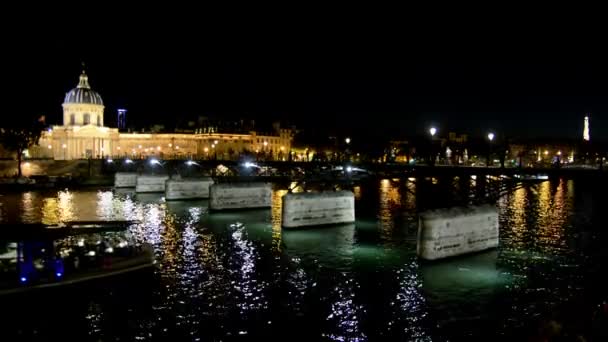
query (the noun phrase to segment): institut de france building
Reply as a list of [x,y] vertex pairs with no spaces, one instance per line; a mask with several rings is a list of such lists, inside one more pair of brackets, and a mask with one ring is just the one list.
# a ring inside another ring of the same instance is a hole
[[29,150],[31,158],[52,158],[56,160],[67,160],[89,158],[147,158],[152,157],[165,159],[176,158],[198,158],[236,159],[243,151],[260,154],[269,159],[286,160],[291,150],[293,131],[275,125],[273,132],[259,135],[254,131],[234,133],[218,133],[214,130],[195,130],[191,133],[133,133],[119,132],[118,128],[105,127],[104,122],[104,106],[101,96],[91,88],[87,75],[83,70],[77,87],[67,92],[63,104],[63,125],[56,125],[43,132],[38,146]]

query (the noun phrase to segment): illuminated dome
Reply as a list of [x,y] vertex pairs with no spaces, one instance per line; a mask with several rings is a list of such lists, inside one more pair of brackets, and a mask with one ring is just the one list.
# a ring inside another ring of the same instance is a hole
[[79,83],[77,87],[67,92],[64,101],[65,104],[70,103],[83,104],[87,104],[104,105],[100,95],[96,92],[92,90],[88,82],[88,78],[84,70],[80,76]]

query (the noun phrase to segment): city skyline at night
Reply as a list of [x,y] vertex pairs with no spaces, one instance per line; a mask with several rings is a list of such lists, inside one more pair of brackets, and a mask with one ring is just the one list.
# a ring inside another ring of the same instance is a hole
[[229,119],[280,120],[300,128],[364,138],[408,136],[425,133],[430,125],[436,125],[443,132],[453,131],[481,136],[490,130],[516,138],[543,137],[579,139],[583,128],[583,118],[589,113],[593,120],[594,140],[601,140],[608,132],[608,67],[592,59],[543,58],[527,50],[532,58],[526,60],[492,53],[474,42],[458,45],[454,42],[438,41],[434,45],[422,38],[412,41],[396,34],[360,36],[356,32],[338,37],[334,30],[297,32],[273,30],[271,34],[260,28],[244,31],[236,28],[218,33],[199,28],[138,31],[136,24],[122,27],[94,29],[89,33],[71,32],[72,39],[66,40],[51,31],[34,35],[29,39],[8,40],[4,81],[9,85],[7,111],[46,116],[49,122],[61,123],[61,108],[58,104],[73,84],[83,61],[97,91],[104,94],[106,121],[116,127],[117,109],[128,109],[128,124],[138,128],[156,124],[177,125],[198,116],[210,116]]

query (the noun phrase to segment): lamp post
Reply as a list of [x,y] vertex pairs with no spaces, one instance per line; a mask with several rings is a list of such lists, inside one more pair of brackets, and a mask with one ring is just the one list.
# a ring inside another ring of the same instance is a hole
[[432,126],[429,130],[430,135],[431,139],[430,144],[430,151],[429,164],[430,166],[434,166],[435,162],[434,143],[434,137],[437,132],[437,128],[433,127]]
[[350,160],[350,156],[349,145],[351,141],[350,137],[346,137],[345,140],[346,145],[345,152],[345,157],[346,161],[348,161]]
[[492,141],[494,140],[495,134],[491,132],[487,135],[489,143],[489,148],[487,157],[487,161],[486,166],[489,167],[490,165],[490,161],[492,149]]

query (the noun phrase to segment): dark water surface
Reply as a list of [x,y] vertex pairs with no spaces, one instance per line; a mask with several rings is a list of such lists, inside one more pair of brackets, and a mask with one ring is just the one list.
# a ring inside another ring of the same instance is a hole
[[175,341],[197,341],[244,340],[260,337],[267,340],[333,340],[337,341],[392,340],[415,341],[468,340],[475,336],[498,337],[494,340],[511,340],[531,333],[540,321],[550,318],[563,322],[565,329],[589,331],[596,307],[608,296],[608,285],[603,277],[608,269],[605,226],[606,210],[603,189],[582,181],[554,180],[516,190],[499,201],[501,242],[498,250],[436,263],[420,263],[415,256],[415,239],[417,227],[416,200],[403,182],[385,180],[355,188],[358,221],[354,224],[293,231],[280,229],[280,198],[286,191],[276,190],[272,209],[209,214],[206,201],[183,201],[165,202],[161,195],[140,195],[108,189],[49,192],[3,193],[0,197],[0,222],[39,222],[52,223],[69,220],[114,219],[140,220],[131,230],[137,237],[154,245],[157,263],[156,269],[93,284],[16,298],[2,298],[1,334],[8,340]]

